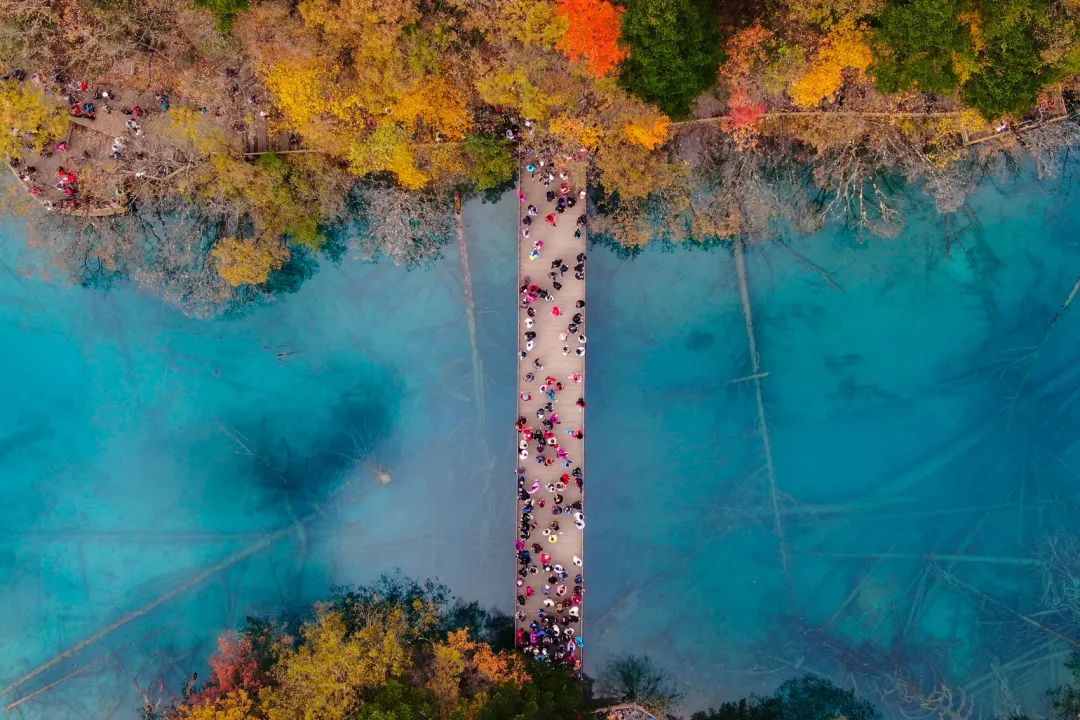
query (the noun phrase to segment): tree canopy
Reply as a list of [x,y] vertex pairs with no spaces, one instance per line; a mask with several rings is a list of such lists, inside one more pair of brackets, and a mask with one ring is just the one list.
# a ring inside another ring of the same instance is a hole
[[899,92],[913,90],[946,94],[951,94],[957,91],[967,68],[974,60],[970,27],[961,20],[962,0],[912,0],[905,2],[893,0],[883,10],[879,17],[879,27],[874,38],[874,61],[870,70],[880,88],[886,92]]
[[1049,8],[1049,3],[1044,0],[984,0],[980,26],[980,65],[963,86],[964,100],[989,118],[1021,113],[1035,105],[1048,70],[1040,54],[1036,32]]
[[691,720],[835,720],[840,717],[849,720],[877,720],[881,715],[872,704],[859,698],[854,692],[840,688],[824,678],[812,674],[786,681],[773,694],[764,697],[754,696],[723,704],[720,708],[694,714]]
[[714,16],[708,0],[629,0],[622,21],[622,40],[630,47],[630,56],[622,64],[620,79],[622,85],[647,102],[655,103],[672,118],[681,119],[689,114],[691,104],[697,95],[710,86],[716,77],[721,55],[721,41]]
[[621,27],[621,15],[625,12],[624,8],[616,6],[606,0],[558,0],[558,15],[566,22],[566,29],[558,47],[572,60],[585,60],[590,72],[599,77],[610,74],[629,54],[629,50],[619,42]]
[[40,90],[11,81],[2,81],[0,85],[0,129],[0,158],[17,158],[27,151],[42,151],[51,143],[60,138],[66,133],[69,123],[62,107],[56,101],[46,97]]
[[497,720],[514,717],[524,720],[576,720],[584,707],[583,687],[566,669],[535,663],[517,652],[498,647],[505,633],[503,617],[451,599],[446,587],[385,576],[371,586],[339,590],[332,599],[315,607],[313,615],[300,625],[251,619],[239,633],[226,633],[219,642],[219,652],[209,660],[213,673],[203,686],[191,689],[168,708],[149,711],[143,715],[171,720],[443,720],[471,718]]

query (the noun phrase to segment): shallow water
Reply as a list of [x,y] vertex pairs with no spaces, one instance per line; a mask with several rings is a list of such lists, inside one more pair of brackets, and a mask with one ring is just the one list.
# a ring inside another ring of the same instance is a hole
[[[985,677],[992,666],[1032,653],[1007,671],[1013,693],[1038,711],[1068,646],[1000,608],[1031,614],[1043,608],[1040,570],[1030,563],[1047,533],[1071,529],[1057,510],[1080,494],[1080,307],[1046,330],[1080,271],[1080,212],[1068,182],[1042,186],[1027,179],[983,189],[968,215],[947,221],[917,208],[903,237],[861,241],[843,228],[749,249],[748,271],[774,472],[766,471],[753,381],[731,382],[752,373],[733,260],[728,250],[649,250],[630,262],[597,247],[590,258],[587,662],[593,671],[618,652],[646,652],[682,677],[690,709],[774,686],[796,671],[823,671],[891,709],[899,674],[929,695],[932,681],[970,687],[980,714],[1009,707],[1008,695]],[[6,703],[76,673],[18,708],[24,717],[121,717],[203,669],[215,636],[250,614],[277,613],[325,595],[333,583],[363,582],[386,570],[440,578],[461,595],[511,609],[515,304],[513,200],[466,208],[477,338],[470,339],[457,249],[425,271],[349,262],[326,266],[298,292],[237,319],[192,320],[127,287],[106,294],[33,280],[36,259],[24,252],[17,225],[4,228],[0,260],[0,377],[5,378],[0,424],[0,619],[0,682]],[[390,485],[375,482],[373,465],[390,470]]]

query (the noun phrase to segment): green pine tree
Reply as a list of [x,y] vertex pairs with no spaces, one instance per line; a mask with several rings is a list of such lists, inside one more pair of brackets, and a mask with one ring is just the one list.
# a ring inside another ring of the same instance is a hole
[[677,119],[686,117],[695,97],[714,82],[722,53],[716,19],[707,0],[629,0],[623,17],[621,40],[631,48],[631,56],[622,63],[620,79],[623,86],[646,101],[653,102],[670,116]]

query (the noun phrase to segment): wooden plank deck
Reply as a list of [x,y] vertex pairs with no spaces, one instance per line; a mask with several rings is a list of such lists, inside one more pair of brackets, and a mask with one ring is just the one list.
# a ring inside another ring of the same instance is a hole
[[982,133],[969,134],[966,128],[961,130],[963,145],[968,146],[1009,137],[1018,138],[1025,132],[1046,125],[1062,121],[1069,117],[1063,96],[1060,92],[1056,92],[1042,103],[1038,108],[1027,116],[1018,124],[1001,130],[991,127]]
[[[584,261],[586,230],[576,222],[585,212],[585,203],[578,195],[580,188],[571,186],[566,196],[576,203],[557,214],[555,201],[546,200],[548,190],[559,196],[562,181],[556,171],[554,180],[546,187],[539,172],[534,177],[522,170],[519,186],[526,198],[519,203],[518,245],[519,286],[534,286],[533,292],[519,293],[518,330],[518,534],[516,629],[518,645],[527,653],[581,669],[583,615],[584,437],[576,437],[576,431],[584,432],[584,407],[585,357],[577,348],[587,346],[577,337],[585,333],[585,309],[575,305],[586,300],[584,270],[578,278],[575,266]],[[526,239],[521,233],[530,204],[537,208]],[[557,259],[568,269],[557,281],[548,275]],[[583,317],[572,334],[569,327],[577,313]],[[534,242],[542,241],[538,259],[533,257]],[[544,219],[555,212],[555,227]],[[527,332],[536,333],[529,350]]]

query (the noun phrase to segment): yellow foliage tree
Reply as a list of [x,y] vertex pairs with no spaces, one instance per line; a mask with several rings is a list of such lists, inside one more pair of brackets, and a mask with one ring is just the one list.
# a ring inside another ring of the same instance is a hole
[[431,675],[427,683],[427,687],[433,694],[438,702],[440,719],[446,720],[461,694],[461,681],[466,668],[464,656],[460,650],[448,644],[440,644],[435,646],[431,666]]
[[358,41],[384,46],[391,45],[404,28],[418,21],[420,16],[417,0],[302,0],[298,8],[306,24],[323,32],[328,40],[341,47],[355,48]]
[[548,131],[554,135],[558,136],[569,145],[575,147],[584,147],[592,150],[598,146],[603,136],[603,131],[592,118],[561,116],[553,118],[549,123]]
[[826,28],[848,16],[868,16],[879,13],[886,0],[786,0],[788,15],[791,19],[799,22],[817,25]]
[[623,132],[627,140],[646,149],[653,150],[664,144],[667,140],[671,124],[670,119],[665,115],[657,113],[654,118],[642,118],[625,124]]
[[[285,0],[263,0],[249,13],[260,20],[238,19],[236,36],[252,55],[288,127],[303,136],[305,145],[338,159],[353,175],[392,173],[405,190],[448,188],[465,181],[493,187],[501,180],[503,159],[493,137],[477,132],[476,108],[487,104],[504,116],[537,120],[524,142],[551,152],[571,154],[584,147],[595,153],[609,142],[646,151],[658,150],[667,139],[671,123],[654,108],[629,96],[614,77],[594,78],[582,64],[572,62],[558,50],[568,25],[551,0],[443,0],[437,4],[408,0],[301,0],[293,13]],[[618,11],[608,3],[583,0],[579,5],[604,8],[609,21],[618,19]],[[477,157],[485,161],[478,173]]]
[[543,121],[550,118],[555,108],[569,103],[572,97],[565,88],[551,82],[553,78],[559,77],[553,62],[542,54],[534,53],[522,48],[513,50],[504,57],[493,63],[481,75],[476,87],[479,98],[484,102],[496,106],[517,110],[522,116]]
[[[549,49],[554,48],[565,34],[568,21],[557,13],[557,6],[550,2],[536,2],[536,0],[496,0],[495,13],[484,13],[494,36],[504,35],[503,42],[515,42],[523,45]],[[476,6],[475,0],[469,0],[469,4]]]
[[324,115],[331,109],[323,79],[335,76],[338,69],[324,59],[317,57],[304,58],[294,57],[276,62],[266,68],[265,78],[268,89],[273,93],[279,108],[289,124],[317,146],[321,145],[326,128]]
[[398,99],[391,112],[392,117],[416,132],[425,126],[444,139],[457,141],[463,139],[472,127],[473,119],[467,104],[468,92],[456,86],[443,77],[435,76],[420,79],[412,84]]
[[677,185],[682,166],[670,163],[663,157],[659,157],[642,146],[625,142],[609,142],[599,149],[595,158],[596,166],[600,173],[604,190],[609,193],[618,193],[622,200],[643,199],[651,195],[668,191]]
[[472,658],[472,662],[476,672],[489,683],[494,684],[505,682],[512,682],[521,685],[530,679],[520,655],[505,651],[496,653],[488,644],[480,644]]
[[372,615],[364,627],[350,634],[342,614],[318,607],[316,619],[303,627],[303,644],[297,649],[285,648],[274,670],[275,687],[266,693],[261,706],[267,720],[344,720],[352,716],[359,706],[363,693],[381,686],[393,677],[401,677],[410,669],[411,661],[405,638],[408,629],[403,612],[398,610]]
[[459,702],[462,698],[464,688],[475,697],[495,684],[507,682],[521,684],[530,680],[522,658],[517,652],[495,652],[488,644],[471,640],[468,628],[449,632],[446,641],[434,644],[426,685],[438,702],[440,718],[445,720],[453,711],[462,712]]
[[472,80],[474,63],[464,49],[468,44],[460,37],[461,29],[455,21],[467,10],[428,6],[413,0],[302,0],[295,13],[266,11],[263,5],[285,6],[284,0],[267,0],[255,11],[261,16],[276,19],[296,40],[292,49],[282,38],[283,33],[264,30],[241,20],[239,37],[253,55],[287,127],[299,133],[309,147],[346,161],[352,174],[394,173],[403,188],[416,190],[430,184],[433,170],[460,172],[461,161],[445,153],[422,153],[423,145],[464,140],[475,126],[472,105],[476,93]]
[[261,243],[246,241],[233,237],[227,237],[218,241],[211,252],[212,257],[216,260],[219,275],[233,287],[248,284],[259,284],[266,281],[270,272],[282,266],[289,256],[287,248],[281,244]]
[[52,142],[66,134],[69,124],[64,108],[34,88],[25,84],[8,81],[0,83],[0,157],[9,158],[19,157],[25,148],[40,152]]
[[193,704],[180,704],[170,716],[173,720],[257,720],[257,716],[253,714],[254,702],[243,689],[238,689],[216,700]]
[[464,181],[469,171],[469,161],[463,143],[443,143],[431,145],[422,149],[419,155],[424,159],[420,162],[426,169],[433,182],[437,182],[446,189]]
[[429,180],[429,176],[418,168],[414,145],[404,130],[395,124],[382,122],[370,136],[355,143],[348,151],[348,158],[351,170],[358,175],[365,175],[378,172],[391,172],[395,174],[400,184],[407,189],[416,190],[425,186]]
[[354,100],[345,105],[355,105],[370,113],[381,113],[392,104],[409,77],[409,69],[401,60],[399,41],[405,29],[421,19],[417,0],[303,0],[297,7],[307,29],[317,33],[320,43],[326,44],[336,57],[347,58],[346,72],[329,79]]
[[850,16],[833,25],[825,37],[808,69],[791,84],[790,95],[793,102],[801,108],[812,108],[839,90],[843,83],[843,72],[845,68],[852,68],[861,73],[869,66],[873,58],[871,50],[865,39],[865,29]]

